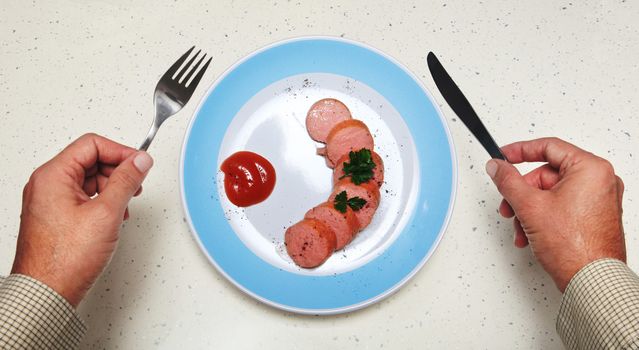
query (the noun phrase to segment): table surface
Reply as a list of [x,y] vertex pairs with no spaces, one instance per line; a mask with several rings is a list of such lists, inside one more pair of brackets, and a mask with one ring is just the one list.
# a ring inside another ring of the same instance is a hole
[[[431,91],[436,91],[425,62],[428,50],[437,53],[500,144],[545,136],[559,136],[610,160],[626,184],[624,220],[630,267],[638,267],[637,248],[637,140],[639,134],[638,103],[639,3],[627,1],[384,1],[98,1],[33,1],[5,0],[0,8],[0,165],[0,273],[9,273],[19,224],[21,190],[31,172],[72,140],[87,132],[95,132],[126,144],[139,145],[153,117],[152,96],[154,85],[174,58],[194,43],[215,57],[203,83],[207,85],[240,58],[265,45],[287,38],[308,35],[333,35],[364,42],[396,58],[414,72]],[[344,315],[317,317],[291,314],[268,307],[243,294],[212,267],[192,237],[182,211],[178,183],[179,150],[191,115],[206,89],[200,88],[184,111],[164,125],[151,148],[156,164],[146,181],[143,195],[131,203],[131,219],[123,226],[120,243],[111,263],[78,310],[89,328],[82,349],[179,348],[289,349],[366,348],[420,349],[424,348],[559,349],[563,348],[554,326],[561,295],[528,249],[513,248],[511,221],[500,218],[496,211],[500,197],[483,170],[488,156],[446,104],[441,107],[451,130],[458,158],[459,182],[451,223],[438,249],[422,270],[397,293],[372,307]],[[440,105],[444,102],[438,92],[433,94]]]

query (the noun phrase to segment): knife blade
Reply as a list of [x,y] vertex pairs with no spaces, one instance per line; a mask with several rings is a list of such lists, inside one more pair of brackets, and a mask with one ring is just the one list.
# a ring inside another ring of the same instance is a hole
[[427,59],[429,69],[437,87],[448,104],[471,132],[488,152],[492,158],[506,160],[500,149],[477,115],[470,103],[456,84],[444,68],[433,52],[429,52]]

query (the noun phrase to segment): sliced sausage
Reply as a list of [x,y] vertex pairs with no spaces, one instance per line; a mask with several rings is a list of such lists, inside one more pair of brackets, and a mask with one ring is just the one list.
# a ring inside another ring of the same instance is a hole
[[338,123],[330,132],[326,139],[326,147],[325,154],[328,160],[329,165],[332,169],[342,156],[346,155],[351,151],[356,151],[365,148],[373,150],[374,140],[367,126],[359,120],[352,119]]
[[309,210],[305,215],[304,219],[315,219],[320,221],[332,229],[336,237],[336,246],[335,250],[341,249],[352,240],[353,237],[359,229],[359,224],[353,210],[348,207],[346,213],[342,213],[333,207],[335,206],[330,202],[325,202]]
[[332,192],[329,198],[329,203],[334,203],[335,196],[343,191],[347,192],[347,198],[358,197],[366,200],[366,204],[360,209],[354,212],[358,220],[360,230],[369,225],[375,212],[379,205],[380,195],[379,189],[376,184],[369,182],[356,185],[348,178],[344,178],[336,183]]
[[[371,154],[373,162],[376,166],[373,170],[373,178],[369,181],[373,183],[377,184],[378,188],[382,186],[384,179],[384,166],[382,158],[375,152],[371,150]],[[346,154],[339,159],[336,163],[333,174],[333,184],[336,184],[344,174],[343,167],[344,169],[344,162],[349,162],[349,156],[350,155]]]
[[331,98],[327,98],[318,101],[313,104],[307,113],[306,122],[307,131],[313,140],[325,143],[328,135],[332,128],[341,121],[348,120],[352,118],[350,111],[343,103],[338,100]]
[[320,221],[315,219],[304,219],[288,228],[285,233],[285,243],[288,254],[298,266],[305,268],[313,268],[318,266],[325,262],[331,255],[335,249],[336,245],[336,237],[334,232],[326,225]]

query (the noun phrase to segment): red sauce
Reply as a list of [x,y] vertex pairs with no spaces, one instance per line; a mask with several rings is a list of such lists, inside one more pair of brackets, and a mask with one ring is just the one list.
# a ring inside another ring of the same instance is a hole
[[241,151],[233,154],[226,159],[221,165],[221,169],[225,174],[224,182],[226,195],[233,204],[242,207],[250,206],[264,201],[272,192],[275,186],[276,176],[275,170],[269,161],[263,157],[255,153],[247,151]]

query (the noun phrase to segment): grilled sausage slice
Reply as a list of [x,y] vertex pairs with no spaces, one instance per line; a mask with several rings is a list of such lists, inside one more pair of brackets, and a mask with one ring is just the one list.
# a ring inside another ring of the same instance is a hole
[[336,237],[336,246],[335,250],[341,249],[352,240],[359,228],[359,224],[355,215],[352,209],[348,208],[345,214],[335,209],[333,203],[325,202],[309,210],[305,215],[305,219],[315,219],[320,221],[333,230]]
[[336,245],[336,237],[334,232],[326,225],[320,221],[315,219],[304,219],[288,228],[285,233],[285,242],[287,251],[289,255],[298,266],[305,268],[313,268],[321,265],[329,258],[335,249]]
[[325,155],[329,163],[329,167],[334,168],[338,161],[342,156],[347,155],[351,151],[356,151],[365,148],[372,150],[374,146],[374,140],[367,126],[359,120],[351,119],[339,123],[335,125],[328,135],[326,141]]
[[361,209],[354,211],[359,223],[359,229],[361,230],[370,224],[374,214],[379,205],[380,195],[379,189],[376,184],[370,182],[356,185],[347,178],[337,181],[328,202],[333,203],[336,195],[345,190],[348,198],[359,197],[366,200],[366,204]]
[[328,135],[335,125],[342,121],[351,119],[352,117],[348,108],[341,101],[331,98],[327,98],[315,102],[308,111],[306,119],[306,127],[309,134],[313,140],[325,143]]

